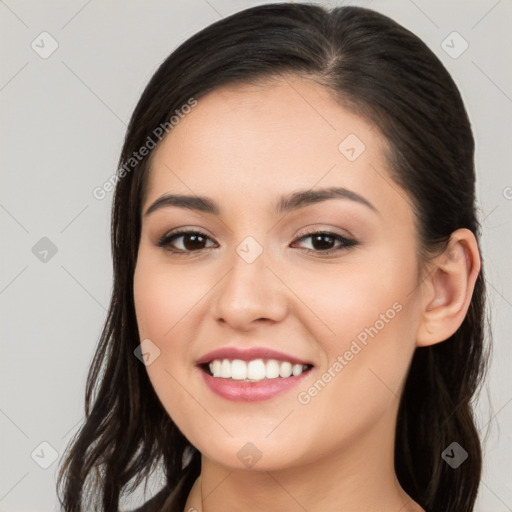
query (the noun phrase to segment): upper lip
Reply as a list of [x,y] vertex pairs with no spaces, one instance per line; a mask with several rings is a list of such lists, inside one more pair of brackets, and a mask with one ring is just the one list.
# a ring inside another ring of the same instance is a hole
[[204,355],[197,361],[197,365],[205,364],[217,359],[221,360],[226,359],[232,360],[237,359],[247,361],[258,359],[273,359],[283,361],[287,361],[293,364],[313,365],[312,363],[297,357],[265,347],[255,347],[247,349],[244,349],[232,347],[224,347],[209,352]]

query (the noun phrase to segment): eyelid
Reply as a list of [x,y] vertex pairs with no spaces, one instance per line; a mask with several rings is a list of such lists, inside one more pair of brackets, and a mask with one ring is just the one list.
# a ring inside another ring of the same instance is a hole
[[339,236],[347,240],[355,238],[345,230],[346,234],[344,234],[337,232],[335,227],[321,227],[317,224],[315,224],[314,227],[306,226],[303,231],[298,232],[301,233],[296,236],[295,240],[302,238],[303,236],[316,234],[319,233],[326,233]]

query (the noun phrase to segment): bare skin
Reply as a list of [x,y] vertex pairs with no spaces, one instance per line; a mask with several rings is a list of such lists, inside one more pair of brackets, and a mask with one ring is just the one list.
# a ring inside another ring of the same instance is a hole
[[[180,430],[202,454],[202,470],[189,495],[185,510],[203,512],[261,511],[418,512],[424,510],[403,491],[394,472],[394,439],[399,399],[415,348],[444,341],[459,328],[467,311],[480,265],[478,246],[472,233],[464,228],[453,233],[448,254],[438,255],[419,278],[418,243],[410,197],[392,181],[384,154],[385,143],[378,129],[339,105],[325,88],[310,79],[291,77],[259,86],[239,85],[219,89],[198,100],[198,104],[154,150],[143,212],[165,193],[207,196],[220,207],[219,215],[170,205],[144,216],[134,283],[134,298],[141,340],[149,338],[161,353],[146,370],[160,400]],[[300,386],[267,400],[251,402],[230,401],[213,393],[205,384],[195,362],[208,351],[223,347],[269,347],[314,363]],[[272,210],[279,197],[300,190],[318,190],[325,187],[343,187],[361,196],[373,206],[345,197],[315,202],[284,214]],[[158,247],[160,238],[177,228],[203,232],[206,242],[202,250],[191,250],[190,237],[175,239],[170,247]],[[320,254],[309,232],[330,232],[358,242],[345,247],[333,238],[331,254]],[[249,264],[235,249],[249,235],[263,249],[260,255]],[[250,442],[262,457],[250,468],[237,455]],[[326,374],[331,374],[328,383],[317,392],[310,389]]]

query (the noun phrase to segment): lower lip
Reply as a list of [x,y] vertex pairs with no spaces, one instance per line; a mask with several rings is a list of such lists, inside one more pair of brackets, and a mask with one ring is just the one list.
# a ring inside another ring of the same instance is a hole
[[283,378],[267,379],[257,382],[250,382],[221,378],[215,378],[202,369],[199,369],[207,386],[216,394],[227,400],[236,401],[249,402],[266,400],[274,397],[298,385],[311,370],[304,372],[298,376]]

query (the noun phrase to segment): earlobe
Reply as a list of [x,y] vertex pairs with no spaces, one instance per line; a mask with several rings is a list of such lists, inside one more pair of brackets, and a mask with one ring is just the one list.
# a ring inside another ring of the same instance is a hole
[[422,284],[423,292],[422,316],[417,333],[417,346],[428,346],[444,341],[454,334],[463,322],[470,304],[476,280],[480,271],[481,263],[478,244],[474,235],[470,230],[463,228],[453,232],[446,250],[432,262],[432,267],[427,277]]

